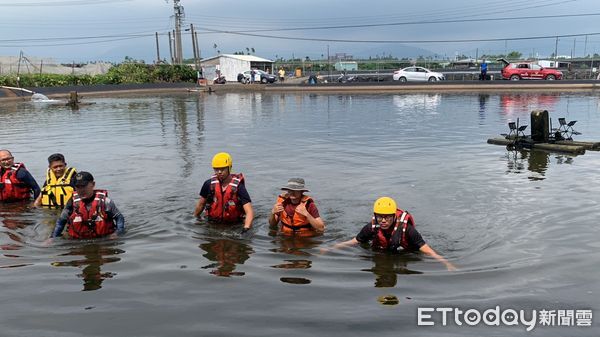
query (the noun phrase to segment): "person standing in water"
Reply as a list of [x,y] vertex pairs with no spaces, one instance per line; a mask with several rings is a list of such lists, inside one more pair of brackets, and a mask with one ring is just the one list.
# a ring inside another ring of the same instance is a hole
[[34,200],[37,199],[41,192],[38,184],[23,163],[15,163],[14,157],[10,151],[3,148],[0,152],[0,202],[12,202],[29,200],[33,194]]
[[[374,202],[373,209],[373,215],[370,223],[366,224],[361,230],[356,237],[350,240],[334,245],[333,248],[341,248],[366,243],[370,243],[372,249],[382,251],[396,253],[401,251],[420,252],[429,256],[444,264],[449,271],[456,270],[455,266],[437,253],[426,243],[419,232],[415,229],[415,222],[411,214],[406,211],[397,208],[396,203],[391,197],[381,197]],[[325,248],[323,252],[328,251]]]
[[200,192],[200,197],[193,212],[194,216],[199,217],[205,209],[209,221],[219,223],[232,224],[240,222],[244,223],[242,233],[244,233],[251,229],[254,216],[251,200],[245,186],[245,179],[242,173],[236,174],[232,173],[232,158],[228,153],[222,152],[216,154],[212,160],[212,166],[215,174],[209,179],[204,182]]
[[37,207],[42,206],[54,208],[64,208],[67,202],[70,200],[74,190],[76,171],[73,167],[67,167],[67,164],[63,155],[59,153],[55,153],[48,157],[48,163],[49,163],[46,176],[46,180],[42,188],[42,191],[36,200],[34,204]]
[[61,236],[65,226],[68,224],[68,234],[70,239],[93,239],[107,236],[112,239],[125,232],[125,222],[124,217],[116,206],[113,200],[109,199],[107,190],[101,190],[95,189],[95,183],[94,178],[91,173],[82,171],[76,174],[75,179],[75,191],[60,215],[50,239]]
[[272,209],[269,219],[269,225],[274,226],[281,224],[279,229],[283,234],[290,235],[313,236],[319,232],[323,232],[325,228],[325,224],[321,217],[313,199],[309,196],[303,194],[310,191],[305,188],[305,181],[301,178],[291,178],[286,185],[281,188],[284,192],[278,198]]

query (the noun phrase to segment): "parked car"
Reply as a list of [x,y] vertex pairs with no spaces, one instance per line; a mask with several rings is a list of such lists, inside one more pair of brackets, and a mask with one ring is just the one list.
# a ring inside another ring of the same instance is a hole
[[434,72],[428,69],[422,67],[412,66],[413,67],[408,67],[395,71],[393,75],[393,80],[402,82],[413,81],[426,81],[433,82],[445,80],[444,74],[438,72]]
[[[277,76],[266,72],[261,70],[254,70],[257,74],[256,73],[257,78],[260,78],[256,81],[264,84],[269,83],[273,83],[277,80]],[[250,83],[251,71],[253,70],[247,70],[242,73],[238,74],[237,81],[245,84],[246,83]]]
[[545,68],[537,64],[530,62],[517,62],[513,63],[509,62],[504,59],[497,59],[504,64],[504,66],[501,72],[503,79],[506,79],[516,81],[523,79],[532,79],[555,80],[559,80],[563,78],[563,73],[557,69],[551,68]]

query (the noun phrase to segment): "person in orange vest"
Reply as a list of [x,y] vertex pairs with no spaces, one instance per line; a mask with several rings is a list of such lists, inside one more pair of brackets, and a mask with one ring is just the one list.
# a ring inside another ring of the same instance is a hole
[[[426,243],[419,232],[415,229],[415,222],[411,214],[406,211],[397,208],[396,203],[391,197],[381,197],[375,201],[373,208],[373,214],[371,222],[364,226],[355,238],[335,245],[332,248],[341,248],[354,245],[370,243],[372,248],[375,250],[391,252],[408,251],[418,251],[432,257],[445,265],[447,269],[451,271],[456,270],[454,265],[438,254]],[[326,249],[322,249],[322,253],[329,251]]]
[[8,150],[2,149],[0,152],[0,202],[11,202],[29,200],[33,194],[34,200],[37,199],[41,192],[40,187],[30,173],[25,167],[23,163],[15,163],[12,153]]
[[283,234],[308,236],[316,234],[318,232],[323,232],[325,228],[325,224],[321,217],[313,199],[309,196],[303,194],[310,191],[305,188],[305,181],[301,178],[291,178],[286,185],[280,189],[285,192],[278,196],[277,201],[273,207],[269,219],[269,225],[274,226],[281,225],[280,230]]
[[249,195],[245,187],[245,179],[242,173],[236,174],[232,173],[232,158],[228,153],[222,152],[216,154],[212,160],[212,166],[214,170],[214,175],[209,179],[204,182],[200,192],[200,198],[197,203],[193,215],[199,217],[205,209],[208,221],[229,224],[240,223],[243,219],[244,224],[242,234],[251,229],[254,216],[251,200]]
[[46,243],[51,243],[53,238],[61,236],[65,226],[68,224],[68,234],[70,239],[90,239],[103,237],[107,236],[112,239],[125,232],[125,222],[124,217],[116,206],[113,200],[109,198],[107,190],[100,190],[95,188],[95,183],[94,178],[91,173],[83,171],[75,174],[74,191],[71,199],[70,199],[57,220],[55,228],[50,238]]

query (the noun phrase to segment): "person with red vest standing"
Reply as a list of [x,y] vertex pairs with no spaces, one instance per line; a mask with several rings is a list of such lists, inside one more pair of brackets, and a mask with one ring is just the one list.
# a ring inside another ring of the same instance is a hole
[[[436,253],[424,240],[419,232],[415,229],[415,222],[411,214],[406,211],[397,208],[396,203],[391,197],[381,197],[375,201],[373,208],[373,214],[371,222],[364,226],[355,238],[335,245],[333,248],[341,248],[369,242],[374,250],[391,252],[408,251],[418,251],[432,257],[445,265],[448,270],[452,271],[457,269],[452,264],[443,257]],[[327,248],[321,251],[326,252]]]
[[312,236],[319,232],[324,232],[325,225],[312,198],[303,194],[310,191],[305,188],[305,181],[301,178],[291,178],[286,185],[281,188],[285,192],[278,197],[277,201],[273,207],[269,219],[269,225],[274,226],[280,225],[280,231],[284,234],[289,235]]
[[25,167],[23,163],[15,163],[12,153],[8,150],[2,149],[0,153],[0,202],[9,202],[29,200],[33,193],[34,201],[38,197],[41,191],[39,186],[33,177]]
[[200,192],[200,198],[197,203],[193,215],[199,217],[205,209],[208,221],[229,224],[233,224],[243,221],[244,225],[242,231],[242,235],[251,229],[254,216],[251,200],[249,195],[245,187],[245,180],[242,173],[236,174],[232,173],[232,158],[228,153],[222,152],[216,154],[212,160],[212,166],[215,174],[209,179],[204,182]]
[[65,226],[68,224],[68,236],[72,239],[93,239],[107,236],[112,239],[125,232],[125,222],[124,217],[116,206],[113,200],[108,197],[108,192],[104,190],[95,189],[95,182],[91,173],[82,171],[75,174],[75,191],[60,215],[50,239],[61,236]]

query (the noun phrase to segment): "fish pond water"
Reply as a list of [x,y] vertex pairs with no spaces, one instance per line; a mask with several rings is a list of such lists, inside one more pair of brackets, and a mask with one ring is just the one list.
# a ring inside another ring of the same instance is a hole
[[[600,225],[600,151],[578,156],[544,152],[508,151],[505,147],[486,144],[486,140],[508,130],[507,121],[529,124],[530,110],[547,109],[555,126],[559,117],[577,121],[578,139],[600,141],[600,94],[594,93],[379,94],[229,93],[225,94],[164,95],[87,99],[96,103],[73,111],[65,106],[25,102],[0,104],[1,146],[11,150],[17,162],[23,162],[42,185],[49,154],[63,152],[69,165],[93,173],[98,187],[107,190],[126,218],[127,233],[116,240],[76,241],[58,239],[50,246],[43,245],[54,225],[58,211],[32,208],[30,204],[0,204],[0,336],[568,336],[598,336],[598,315],[600,292]],[[450,273],[437,261],[417,254],[388,255],[357,247],[320,254],[320,249],[354,237],[371,216],[373,200],[387,194],[415,216],[417,228],[429,244],[459,269]],[[251,237],[239,237],[240,227],[222,227],[191,216],[202,183],[212,175],[211,157],[222,150],[232,154],[234,171],[244,173],[256,216]],[[267,218],[281,186],[291,177],[304,177],[327,226],[324,235],[312,238],[282,237],[269,229]],[[504,315],[498,325],[466,324],[462,315],[456,323],[454,313],[471,309],[481,312],[491,308]],[[511,320],[509,309],[525,312],[526,318],[538,317],[532,332],[521,320]],[[542,324],[541,311],[554,312],[554,324]],[[445,326],[439,308],[450,308]]]

